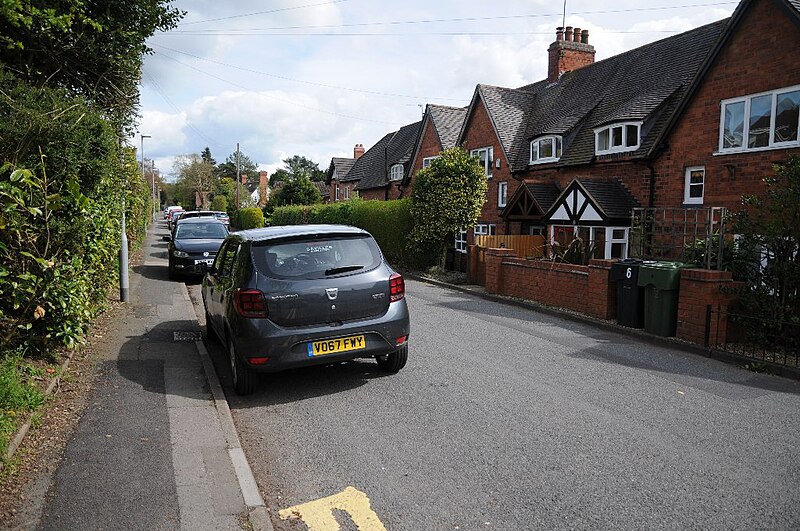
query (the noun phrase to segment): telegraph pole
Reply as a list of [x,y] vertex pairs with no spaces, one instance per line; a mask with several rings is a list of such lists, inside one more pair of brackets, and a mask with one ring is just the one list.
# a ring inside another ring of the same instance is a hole
[[[141,164],[142,180],[146,183],[145,170],[144,145],[144,139],[152,137],[149,135],[141,135]],[[155,179],[153,174],[152,193],[152,198],[155,203]],[[153,221],[155,221],[155,204],[154,202],[153,211]]]
[[237,213],[240,208],[240,196],[239,198],[240,193],[239,189],[241,184],[240,169],[240,149],[239,144],[237,141],[236,160],[236,205]]

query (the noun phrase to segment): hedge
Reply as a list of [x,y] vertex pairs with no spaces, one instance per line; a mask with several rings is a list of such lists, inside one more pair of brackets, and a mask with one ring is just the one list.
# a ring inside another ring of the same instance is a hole
[[151,207],[149,189],[141,180],[132,150],[119,151],[120,138],[103,117],[84,102],[59,90],[30,86],[0,71],[0,228],[0,344],[4,353],[21,350],[27,355],[52,355],[57,346],[70,346],[80,341],[90,321],[105,304],[107,291],[117,279],[122,205],[126,204],[127,226],[135,237],[143,232]]
[[265,220],[263,212],[258,208],[244,208],[237,211],[236,214],[235,225],[244,230],[255,228],[260,228],[265,226]]
[[374,236],[385,256],[392,263],[400,265],[409,265],[417,263],[417,258],[410,248],[407,236],[412,227],[411,205],[410,198],[391,201],[377,201],[353,200],[328,204],[318,204],[307,206],[288,206],[275,208],[269,220],[269,225],[326,224],[341,224],[355,226],[366,230]]

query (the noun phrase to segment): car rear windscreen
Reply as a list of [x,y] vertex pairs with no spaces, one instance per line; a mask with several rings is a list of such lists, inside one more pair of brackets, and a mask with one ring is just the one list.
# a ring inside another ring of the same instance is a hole
[[183,240],[190,239],[223,239],[227,236],[228,232],[223,224],[219,223],[211,223],[207,224],[195,223],[179,223],[176,230],[175,239]]
[[381,265],[381,253],[374,239],[363,234],[355,236],[338,236],[326,238],[310,238],[283,240],[252,246],[253,260],[259,272],[273,278],[298,279],[324,278],[342,274],[351,274],[370,270]]

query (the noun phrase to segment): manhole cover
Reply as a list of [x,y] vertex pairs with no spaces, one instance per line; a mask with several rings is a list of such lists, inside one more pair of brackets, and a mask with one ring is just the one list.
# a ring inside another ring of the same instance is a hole
[[202,341],[202,336],[201,332],[193,331],[177,331],[173,333],[174,341]]

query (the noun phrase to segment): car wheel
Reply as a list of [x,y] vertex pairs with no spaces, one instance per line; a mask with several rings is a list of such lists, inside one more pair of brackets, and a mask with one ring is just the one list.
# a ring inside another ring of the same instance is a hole
[[408,344],[404,344],[401,348],[394,352],[386,355],[378,356],[375,358],[380,368],[387,372],[396,373],[406,365],[408,354]]
[[228,352],[230,363],[233,387],[236,394],[244,396],[251,394],[257,389],[257,374],[243,363],[236,354],[232,339],[228,338]]
[[170,260],[168,264],[168,276],[169,280],[175,280],[177,279],[177,275],[173,264],[171,260]]
[[211,343],[219,343],[219,337],[216,333],[211,323],[211,319],[207,309],[205,311],[206,333],[207,340]]

